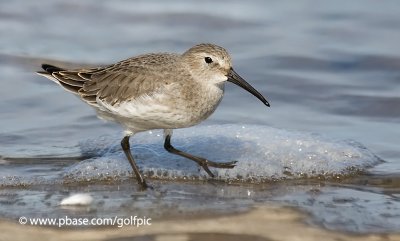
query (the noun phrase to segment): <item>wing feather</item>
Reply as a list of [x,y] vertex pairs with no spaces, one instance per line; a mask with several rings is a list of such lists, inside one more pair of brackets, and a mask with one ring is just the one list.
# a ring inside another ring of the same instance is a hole
[[[128,59],[109,66],[87,69],[67,70],[49,65],[43,65],[44,72],[38,72],[39,74],[56,81],[64,88],[68,91],[77,95],[83,100],[89,104],[96,107],[112,106],[127,101],[132,101],[143,96],[150,96],[170,83],[174,77],[171,71],[171,65],[177,62],[178,55],[172,54],[149,54]],[[161,61],[153,61],[158,58]]]
[[75,79],[65,76],[59,73],[54,73],[51,75],[59,81],[67,85],[72,86],[79,87],[83,87],[84,82],[81,80],[79,81]]

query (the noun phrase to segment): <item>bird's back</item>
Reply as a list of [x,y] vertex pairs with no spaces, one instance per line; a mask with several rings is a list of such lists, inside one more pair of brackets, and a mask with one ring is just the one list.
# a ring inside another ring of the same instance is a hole
[[184,68],[179,67],[179,54],[160,53],[158,54],[148,54],[130,58],[105,67],[78,69],[69,70],[47,64],[42,65],[43,71],[37,73],[46,77],[54,81],[70,92],[77,95],[88,104],[99,108],[100,102],[113,106],[121,102],[127,101],[131,101],[144,95],[150,95],[158,89],[172,82],[173,72],[179,70],[180,72],[185,71]]

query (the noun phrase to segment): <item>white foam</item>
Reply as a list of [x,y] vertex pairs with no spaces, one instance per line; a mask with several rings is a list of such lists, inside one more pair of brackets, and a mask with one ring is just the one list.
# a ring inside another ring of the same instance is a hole
[[[172,144],[178,149],[219,162],[224,162],[234,160],[239,161],[234,169],[211,169],[216,175],[217,179],[227,181],[252,181],[256,182],[277,179],[287,179],[322,176],[349,175],[379,163],[379,158],[361,145],[353,141],[339,141],[313,134],[289,131],[258,125],[240,125],[231,124],[223,125],[200,126],[176,130],[172,138]],[[133,155],[143,173],[147,176],[163,179],[202,179],[209,178],[203,170],[199,169],[196,163],[187,159],[171,154],[164,150],[162,131],[152,131],[139,134],[133,137],[131,143]],[[132,176],[131,168],[120,146],[121,136],[108,136],[86,141],[80,144],[83,154],[95,156],[66,168],[64,178],[70,181],[88,181],[106,179],[122,179]]]
[[93,199],[89,194],[79,193],[75,194],[63,199],[60,203],[60,205],[69,205],[67,206],[74,205],[89,205],[92,203]]

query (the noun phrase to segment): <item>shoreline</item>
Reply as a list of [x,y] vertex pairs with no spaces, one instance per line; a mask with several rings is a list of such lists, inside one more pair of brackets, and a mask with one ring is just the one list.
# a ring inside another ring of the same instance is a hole
[[134,227],[125,226],[121,228],[109,226],[103,226],[83,228],[65,228],[24,225],[19,224],[15,222],[4,220],[0,220],[0,240],[29,240],[33,241],[40,240],[58,240],[62,241],[77,240],[111,240],[115,241],[134,240],[201,240],[210,239],[218,241],[221,240],[253,240],[257,241],[270,240],[366,240],[400,240],[400,234],[389,233],[379,234],[368,234],[362,235],[332,231],[306,223],[307,214],[303,213],[292,208],[272,206],[257,206],[246,212],[241,213],[208,217],[195,217],[187,219],[157,220],[152,220],[152,224],[148,226]]

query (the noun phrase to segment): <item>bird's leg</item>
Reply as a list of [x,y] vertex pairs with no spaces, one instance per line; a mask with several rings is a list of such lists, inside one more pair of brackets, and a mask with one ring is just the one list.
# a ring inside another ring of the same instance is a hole
[[214,175],[209,169],[209,167],[222,168],[234,168],[237,161],[228,162],[222,163],[213,162],[201,157],[195,156],[185,152],[176,149],[171,145],[171,141],[172,131],[170,130],[165,130],[165,137],[164,148],[169,152],[189,159],[194,161],[198,164],[207,172],[209,176],[214,177]]
[[139,184],[144,189],[148,188],[148,186],[145,181],[137,165],[134,160],[130,150],[130,146],[129,141],[130,135],[126,135],[121,141],[121,145],[124,152],[131,165],[134,172],[136,176],[136,178]]

